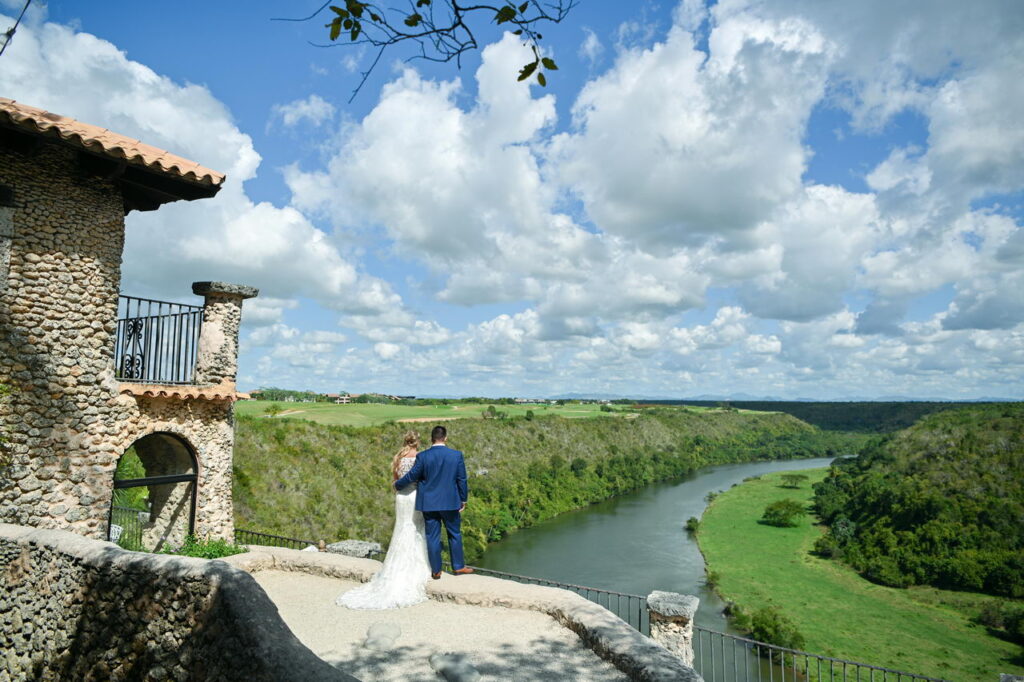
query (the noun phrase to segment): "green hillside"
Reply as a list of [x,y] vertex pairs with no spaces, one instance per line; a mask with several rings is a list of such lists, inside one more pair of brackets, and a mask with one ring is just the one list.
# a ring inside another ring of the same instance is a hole
[[[868,433],[891,433],[910,426],[926,415],[962,407],[968,403],[915,401],[909,402],[838,402],[770,401],[729,401],[729,405],[741,409],[784,412],[822,429]],[[684,405],[709,407],[721,404],[715,401],[684,401],[677,402]]]
[[[352,403],[342,405],[329,402],[279,402],[260,400],[240,401],[236,406],[236,413],[241,416],[265,416],[272,405],[281,410],[273,419],[302,419],[330,425],[353,426],[368,426],[382,424],[388,421],[418,420],[482,419],[490,404],[474,403],[414,405],[399,404]],[[525,417],[528,412],[540,416],[556,414],[568,418],[585,418],[610,415],[627,416],[635,412],[623,406],[606,407],[596,404],[586,404],[572,403],[564,405],[538,404],[509,405],[496,403],[495,409],[511,417]]]
[[[445,422],[450,432],[450,445],[465,452],[472,496],[465,515],[467,553],[472,557],[480,553],[488,541],[567,511],[662,480],[672,479],[700,466],[717,463],[844,454],[858,447],[859,441],[846,435],[822,432],[788,415],[715,410],[694,411],[682,408],[657,408],[630,419],[619,416],[568,419],[555,416],[490,420],[462,419]],[[237,424],[234,489],[237,526],[309,539],[356,538],[387,542],[393,521],[393,497],[390,489],[389,462],[409,427],[421,426],[425,438],[431,424],[386,424],[362,428],[324,425],[300,420],[267,419],[239,416]]]
[[[749,614],[766,607],[776,608],[804,636],[804,651],[955,681],[986,682],[998,679],[999,673],[1024,673],[1018,646],[973,621],[978,613],[998,605],[998,598],[977,594],[939,590],[931,587],[891,588],[869,582],[845,565],[816,556],[811,550],[822,534],[812,515],[799,518],[795,527],[781,528],[759,523],[766,505],[787,498],[806,505],[812,499],[811,485],[827,476],[825,470],[805,471],[811,479],[794,489],[784,480],[785,473],[769,474],[748,481],[719,495],[704,512],[698,532],[699,543],[720,594]],[[867,681],[869,676],[863,672],[859,679]]]
[[875,442],[859,458],[840,464],[816,489],[815,504],[821,517],[832,529],[818,547],[823,553],[838,556],[876,582],[893,586],[929,584],[939,587],[1024,598],[1024,405],[1016,403],[965,408],[930,415],[913,427]]

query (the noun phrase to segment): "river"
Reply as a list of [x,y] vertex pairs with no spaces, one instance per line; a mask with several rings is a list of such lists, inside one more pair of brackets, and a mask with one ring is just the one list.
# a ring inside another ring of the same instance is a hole
[[655,589],[697,595],[701,600],[696,619],[697,625],[721,632],[730,632],[722,611],[724,603],[704,585],[704,562],[695,539],[682,528],[689,517],[700,517],[706,505],[705,497],[710,492],[723,491],[749,477],[771,472],[827,467],[834,457],[719,465],[705,467],[677,481],[650,486],[642,490],[561,515],[549,521],[516,532],[489,547],[478,565],[496,570],[627,593],[646,595]]

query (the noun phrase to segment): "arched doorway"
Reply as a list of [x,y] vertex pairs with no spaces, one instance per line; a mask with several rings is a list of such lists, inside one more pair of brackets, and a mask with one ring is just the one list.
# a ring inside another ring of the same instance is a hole
[[159,551],[169,544],[179,546],[188,534],[194,532],[198,462],[193,449],[182,437],[170,433],[158,432],[143,437],[134,442],[121,457],[115,472],[107,538],[125,548],[136,551]]

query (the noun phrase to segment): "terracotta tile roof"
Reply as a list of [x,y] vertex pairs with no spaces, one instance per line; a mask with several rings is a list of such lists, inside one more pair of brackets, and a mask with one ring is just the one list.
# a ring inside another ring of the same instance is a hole
[[6,124],[35,135],[56,138],[67,144],[153,171],[172,175],[197,184],[218,187],[224,182],[225,175],[163,150],[105,129],[17,102],[8,98],[0,97],[0,124]]
[[250,398],[248,394],[237,392],[233,383],[201,386],[190,385],[139,384],[131,383],[120,383],[118,392],[122,395],[129,395],[137,397],[156,398],[166,398],[182,400],[202,400],[227,401],[246,400]]

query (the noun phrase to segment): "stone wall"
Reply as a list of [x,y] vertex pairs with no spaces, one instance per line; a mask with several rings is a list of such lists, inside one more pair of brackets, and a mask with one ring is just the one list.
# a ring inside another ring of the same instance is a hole
[[278,615],[276,608],[250,575],[223,562],[127,552],[110,543],[85,539],[65,531],[41,530],[0,524],[0,682],[19,680],[244,680],[255,682],[297,679],[309,682],[354,680],[314,655],[297,640]]
[[115,466],[128,447],[148,433],[175,433],[192,447],[200,467],[195,525],[198,534],[230,538],[233,533],[231,477],[235,356],[224,360],[224,348],[236,349],[241,300],[255,290],[215,292],[208,312],[209,329],[222,343],[205,345],[216,349],[204,374],[219,379],[215,391],[169,393],[144,386],[129,390],[114,377],[114,348],[125,213],[121,193],[111,181],[83,174],[74,150],[43,143],[29,154],[0,149],[0,183],[14,188],[13,204],[0,215],[0,251],[7,269],[0,292],[0,383],[11,387],[10,395],[0,396],[0,428],[10,439],[0,465],[0,521],[46,528],[67,528],[91,538],[106,538]]

